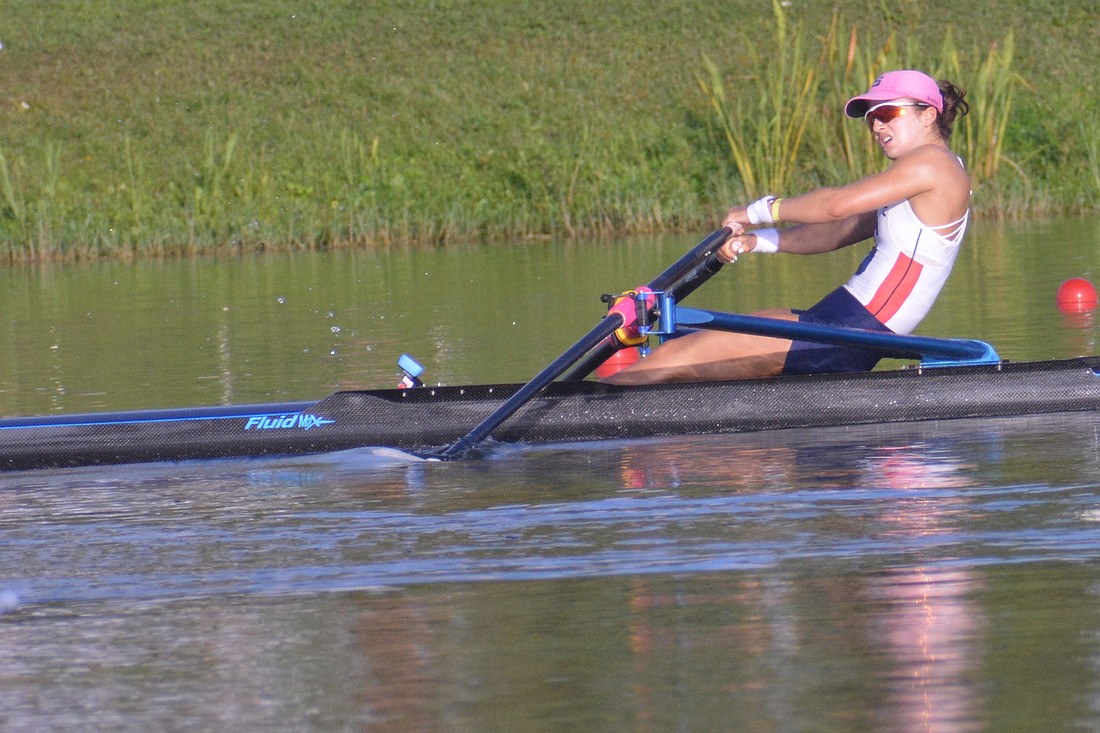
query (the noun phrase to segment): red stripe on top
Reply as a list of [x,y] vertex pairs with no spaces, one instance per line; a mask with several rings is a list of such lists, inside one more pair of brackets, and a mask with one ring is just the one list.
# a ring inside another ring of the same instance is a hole
[[890,272],[878,289],[867,306],[868,311],[874,315],[879,321],[884,323],[888,321],[897,313],[916,286],[922,270],[923,266],[904,254],[900,254]]

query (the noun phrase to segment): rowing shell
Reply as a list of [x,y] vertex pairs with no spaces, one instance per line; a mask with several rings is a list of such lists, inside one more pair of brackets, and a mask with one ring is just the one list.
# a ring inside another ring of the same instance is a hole
[[[750,431],[1100,410],[1100,356],[1078,359],[956,367],[914,368],[849,375],[790,376],[740,381],[625,387],[589,382],[555,382],[492,433],[493,439],[514,444]],[[337,392],[319,402],[309,402],[0,419],[0,470],[21,470],[179,460],[300,455],[382,445],[422,453],[455,440],[514,394],[522,385],[467,386]]]

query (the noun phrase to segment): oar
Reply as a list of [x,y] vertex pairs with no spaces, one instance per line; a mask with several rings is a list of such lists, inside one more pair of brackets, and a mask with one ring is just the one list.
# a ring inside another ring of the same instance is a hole
[[1000,361],[999,356],[990,344],[977,340],[936,338],[840,327],[755,316],[676,307],[675,312],[675,324],[719,330],[817,342],[870,348],[888,355],[904,358],[934,357],[948,361],[990,363]]
[[[621,312],[612,310],[588,333],[534,377],[496,410],[466,434],[450,445],[426,457],[447,460],[461,457],[487,437],[509,417],[537,395],[591,350],[627,323]],[[651,281],[648,287],[655,291],[665,290],[694,271],[716,251],[731,233],[731,229],[723,228],[714,232]]]
[[[675,302],[681,302],[708,280],[722,268],[723,262],[712,254],[705,261],[686,273],[682,277],[660,289],[671,294]],[[579,361],[561,377],[563,381],[579,381],[588,377],[592,372],[624,346],[613,334]]]

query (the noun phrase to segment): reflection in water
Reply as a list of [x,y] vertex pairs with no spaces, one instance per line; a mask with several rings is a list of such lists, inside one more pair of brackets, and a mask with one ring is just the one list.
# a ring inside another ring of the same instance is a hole
[[[122,262],[110,261],[0,268],[5,316],[0,326],[0,413],[9,415],[317,399],[337,389],[393,386],[398,355],[412,352],[427,366],[427,381],[458,384],[527,380],[601,316],[600,293],[615,292],[647,280],[694,244],[690,235],[671,234],[618,240],[509,243],[428,248],[285,253],[256,256]],[[1053,294],[1063,278],[1097,269],[1096,234],[1086,220],[1032,222],[976,222],[951,279],[921,330],[928,335],[988,339],[1006,359],[1017,361],[1095,353],[1095,327],[1063,330]],[[863,255],[855,248],[819,258],[744,259],[692,295],[692,304],[737,312],[816,301],[811,284],[844,280]],[[1012,246],[1018,240],[1060,242],[1054,250]],[[1028,272],[1027,287],[1021,287],[1020,272]],[[553,319],[547,319],[547,303],[553,303]]]
[[980,582],[977,575],[969,571],[930,567],[897,568],[873,585],[872,592],[879,599],[872,622],[878,643],[889,656],[893,671],[884,677],[886,697],[878,731],[961,733],[981,728],[982,696],[979,671],[983,662],[981,651],[983,620],[981,609],[969,600],[978,589]]
[[[355,453],[290,460],[167,465],[17,475],[0,487],[0,589],[19,593],[19,605],[0,618],[0,683],[13,729],[66,729],[82,715],[104,728],[124,714],[130,729],[222,729],[235,715],[253,729],[372,730],[587,730],[900,731],[1041,730],[1027,710],[1041,708],[1050,728],[1070,729],[1095,716],[1097,613],[1097,417],[1085,415],[1024,419],[507,449],[477,462],[408,464]],[[42,699],[61,701],[55,712],[41,710]]]
[[1084,311],[1061,311],[1064,346],[1063,353],[1067,356],[1085,356],[1097,354],[1097,339],[1096,316],[1095,310],[1088,310]]
[[[878,600],[870,625],[883,651],[889,656],[893,671],[883,677],[887,693],[877,730],[907,733],[963,733],[981,728],[981,690],[975,682],[981,661],[982,609],[969,600],[982,583],[975,571],[940,565],[917,565],[893,568],[883,575],[870,577],[870,595]],[[878,481],[890,489],[948,489],[953,490],[896,501],[894,511],[885,517],[891,536],[923,537],[954,532],[961,514],[966,514],[970,501],[956,490],[975,485],[966,462],[944,450],[922,450],[910,445],[882,448],[865,462],[865,481]]]
[[437,701],[443,694],[444,662],[439,651],[440,643],[427,616],[428,610],[413,597],[403,594],[380,594],[364,599],[351,631],[353,650],[363,661],[359,684],[361,718],[373,731],[401,733],[408,731],[429,730],[438,718]]
[[[699,655],[704,648],[733,649],[746,667],[743,682],[723,689],[739,711],[755,710],[748,718],[775,717],[780,729],[794,729],[801,705],[821,692],[805,689],[801,670],[814,663],[810,649],[835,638],[838,650],[858,645],[842,618],[861,619],[868,658],[885,696],[868,695],[867,713],[877,731],[964,733],[981,728],[982,712],[980,677],[983,612],[971,599],[982,586],[978,573],[937,563],[934,555],[931,564],[904,565],[862,578],[836,579],[836,586],[819,589],[834,611],[827,616],[839,624],[830,629],[819,611],[819,599],[802,597],[782,570],[744,577],[732,584],[715,577],[712,590],[689,598],[682,593],[663,594],[644,578],[632,583],[630,643],[638,676],[639,730],[661,730],[659,710],[668,709],[659,692],[669,685],[661,676],[671,660]],[[900,492],[898,498],[881,503],[877,516],[879,531],[901,546],[920,546],[925,537],[954,533],[970,502],[956,490],[973,486],[972,463],[951,451],[951,442],[875,446],[838,440],[821,443],[740,447],[725,454],[710,452],[686,462],[643,446],[623,448],[619,470],[623,489],[696,486],[724,477],[733,492],[781,492],[812,474],[816,483]],[[710,623],[668,627],[669,608],[694,618],[702,607],[711,612]],[[836,520],[823,515],[815,525],[820,533],[842,528]],[[852,728],[860,728],[858,713],[853,712]]]
[[[514,450],[483,460],[450,465],[400,464],[353,456],[4,475],[0,500],[0,726],[16,730],[548,730],[930,731],[1095,729],[1098,708],[1100,451],[1095,414],[1078,417],[814,431]],[[397,355],[407,350],[423,359],[432,379],[454,384],[528,379],[600,316],[599,295],[644,281],[693,243],[678,235],[662,239],[277,256],[0,269],[6,311],[0,333],[0,414],[318,398],[338,387],[392,386]],[[1095,322],[1064,323],[1051,298],[1063,277],[1096,269],[1096,233],[1074,221],[979,223],[924,333],[987,339],[1013,361],[1097,353]],[[691,297],[701,306],[740,311],[807,300],[806,282],[847,277],[857,252],[818,260],[742,261]],[[1012,246],[1023,240],[1060,242],[1054,249]],[[548,296],[559,328],[546,328]]]

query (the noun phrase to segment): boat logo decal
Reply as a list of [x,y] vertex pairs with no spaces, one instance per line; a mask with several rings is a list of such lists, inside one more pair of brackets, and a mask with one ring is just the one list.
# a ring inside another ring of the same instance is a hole
[[298,429],[307,430],[332,423],[336,420],[322,418],[315,415],[304,413],[294,413],[281,415],[263,415],[253,416],[248,419],[244,429],[249,430]]

